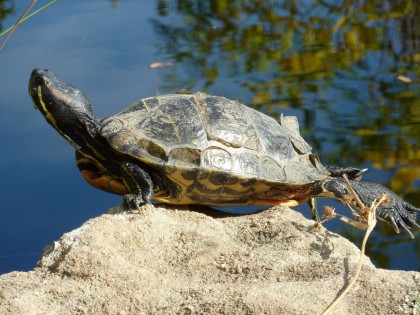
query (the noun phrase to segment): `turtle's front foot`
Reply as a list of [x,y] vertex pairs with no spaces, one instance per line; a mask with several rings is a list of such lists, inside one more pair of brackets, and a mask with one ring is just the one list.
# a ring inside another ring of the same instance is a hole
[[129,210],[135,210],[135,209],[139,210],[142,205],[145,204],[142,197],[134,194],[125,194],[123,197],[123,203],[124,209]]
[[129,210],[138,209],[145,204],[151,204],[151,200],[153,195],[153,183],[151,178],[149,174],[142,168],[138,165],[131,162],[126,162],[121,165],[121,171],[123,176],[123,180],[130,193],[123,196],[124,204],[124,208]]
[[123,204],[125,209],[128,210],[139,210],[141,206],[145,205],[146,204],[151,204],[151,202],[150,195],[148,199],[147,196],[138,195],[134,194],[125,194],[123,197]]

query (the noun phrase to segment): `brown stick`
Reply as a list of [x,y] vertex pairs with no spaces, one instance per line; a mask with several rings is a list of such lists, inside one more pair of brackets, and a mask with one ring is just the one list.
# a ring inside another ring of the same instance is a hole
[[14,25],[12,29],[6,37],[1,46],[0,47],[0,51],[1,51],[17,27],[20,23],[23,18],[25,17],[35,4],[37,1],[38,0],[33,0],[32,2],[25,11],[19,19]]
[[368,238],[376,225],[377,222],[376,217],[376,210],[379,205],[386,200],[387,196],[386,194],[383,194],[379,200],[376,198],[369,209],[363,204],[351,186],[347,178],[344,178],[349,186],[351,191],[356,199],[362,206],[361,208],[368,211],[368,227],[365,234],[361,247],[361,253],[358,265],[354,276],[352,280],[345,289],[328,307],[321,315],[325,315],[329,313],[345,296],[354,285],[356,282],[360,274],[365,258],[365,251],[366,245]]

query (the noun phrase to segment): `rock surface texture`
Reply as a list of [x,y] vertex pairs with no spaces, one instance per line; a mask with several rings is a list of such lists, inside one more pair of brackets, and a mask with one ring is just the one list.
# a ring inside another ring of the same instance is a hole
[[[90,220],[74,231],[65,234],[43,256],[35,269],[29,272],[14,272],[0,276],[0,314],[321,314],[352,279],[360,254],[359,250],[347,240],[322,228],[315,228],[313,223],[291,209],[277,207],[257,214],[231,217],[211,216],[199,212],[144,206],[139,213],[120,213],[117,207],[109,214]],[[367,258],[359,280],[332,314],[402,314],[412,306],[405,304],[407,296],[420,289],[420,273],[376,269]]]

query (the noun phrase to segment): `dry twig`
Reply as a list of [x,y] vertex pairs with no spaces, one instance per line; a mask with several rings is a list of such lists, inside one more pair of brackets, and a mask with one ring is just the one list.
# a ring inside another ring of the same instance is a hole
[[29,6],[25,11],[23,14],[15,24],[9,33],[6,37],[1,46],[0,47],[0,51],[1,51],[3,47],[4,47],[8,40],[11,36],[17,27],[20,23],[21,21],[28,13],[35,4],[37,1],[38,0],[33,0],[31,4]]
[[15,24],[11,27],[0,33],[0,37],[1,37],[6,34],[9,33],[3,42],[0,47],[0,51],[2,50],[14,31],[17,27],[19,25],[28,19],[32,17],[40,12],[44,10],[59,0],[52,0],[48,3],[39,9],[35,11],[30,14],[28,14],[29,12],[38,0],[32,0],[32,2],[25,11]]
[[380,198],[375,200],[372,204],[370,208],[363,204],[363,203],[353,189],[350,184],[346,176],[345,179],[353,196],[358,204],[362,212],[367,212],[367,221],[368,226],[361,246],[361,253],[358,265],[354,276],[352,280],[345,289],[329,306],[323,313],[325,315],[329,313],[345,296],[354,285],[358,278],[360,274],[365,258],[365,250],[367,241],[370,234],[373,230],[376,225],[376,210],[379,205],[383,202],[387,200],[387,195],[384,193]]

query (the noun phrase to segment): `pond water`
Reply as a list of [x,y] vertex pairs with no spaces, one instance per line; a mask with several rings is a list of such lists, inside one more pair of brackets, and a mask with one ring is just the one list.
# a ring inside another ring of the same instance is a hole
[[[326,164],[349,165],[369,169],[363,179],[382,183],[416,206],[420,207],[420,38],[419,4],[415,1],[217,1],[134,1],[74,0],[60,1],[20,26],[0,54],[0,116],[1,170],[0,273],[16,270],[29,270],[35,266],[43,247],[89,219],[100,215],[109,208],[121,202],[121,198],[96,190],[85,183],[75,165],[73,150],[33,107],[27,92],[28,78],[33,68],[47,68],[86,93],[99,117],[113,114],[143,97],[174,92],[183,88],[236,99],[274,117],[281,113],[298,116],[302,134]],[[390,269],[420,270],[420,233],[414,241],[403,235],[395,235],[388,225],[379,223],[369,242],[368,254],[377,266]],[[23,12],[30,1],[0,1],[0,22],[3,29],[13,24]],[[326,223],[327,228],[347,237],[359,246],[363,233],[337,220]],[[338,202],[329,199],[320,201],[320,206],[331,205],[340,213],[349,215],[349,210]],[[309,218],[310,213],[306,204],[295,208]],[[167,63],[165,68],[153,68],[148,66],[154,62]],[[13,12],[7,10],[12,4]]]

